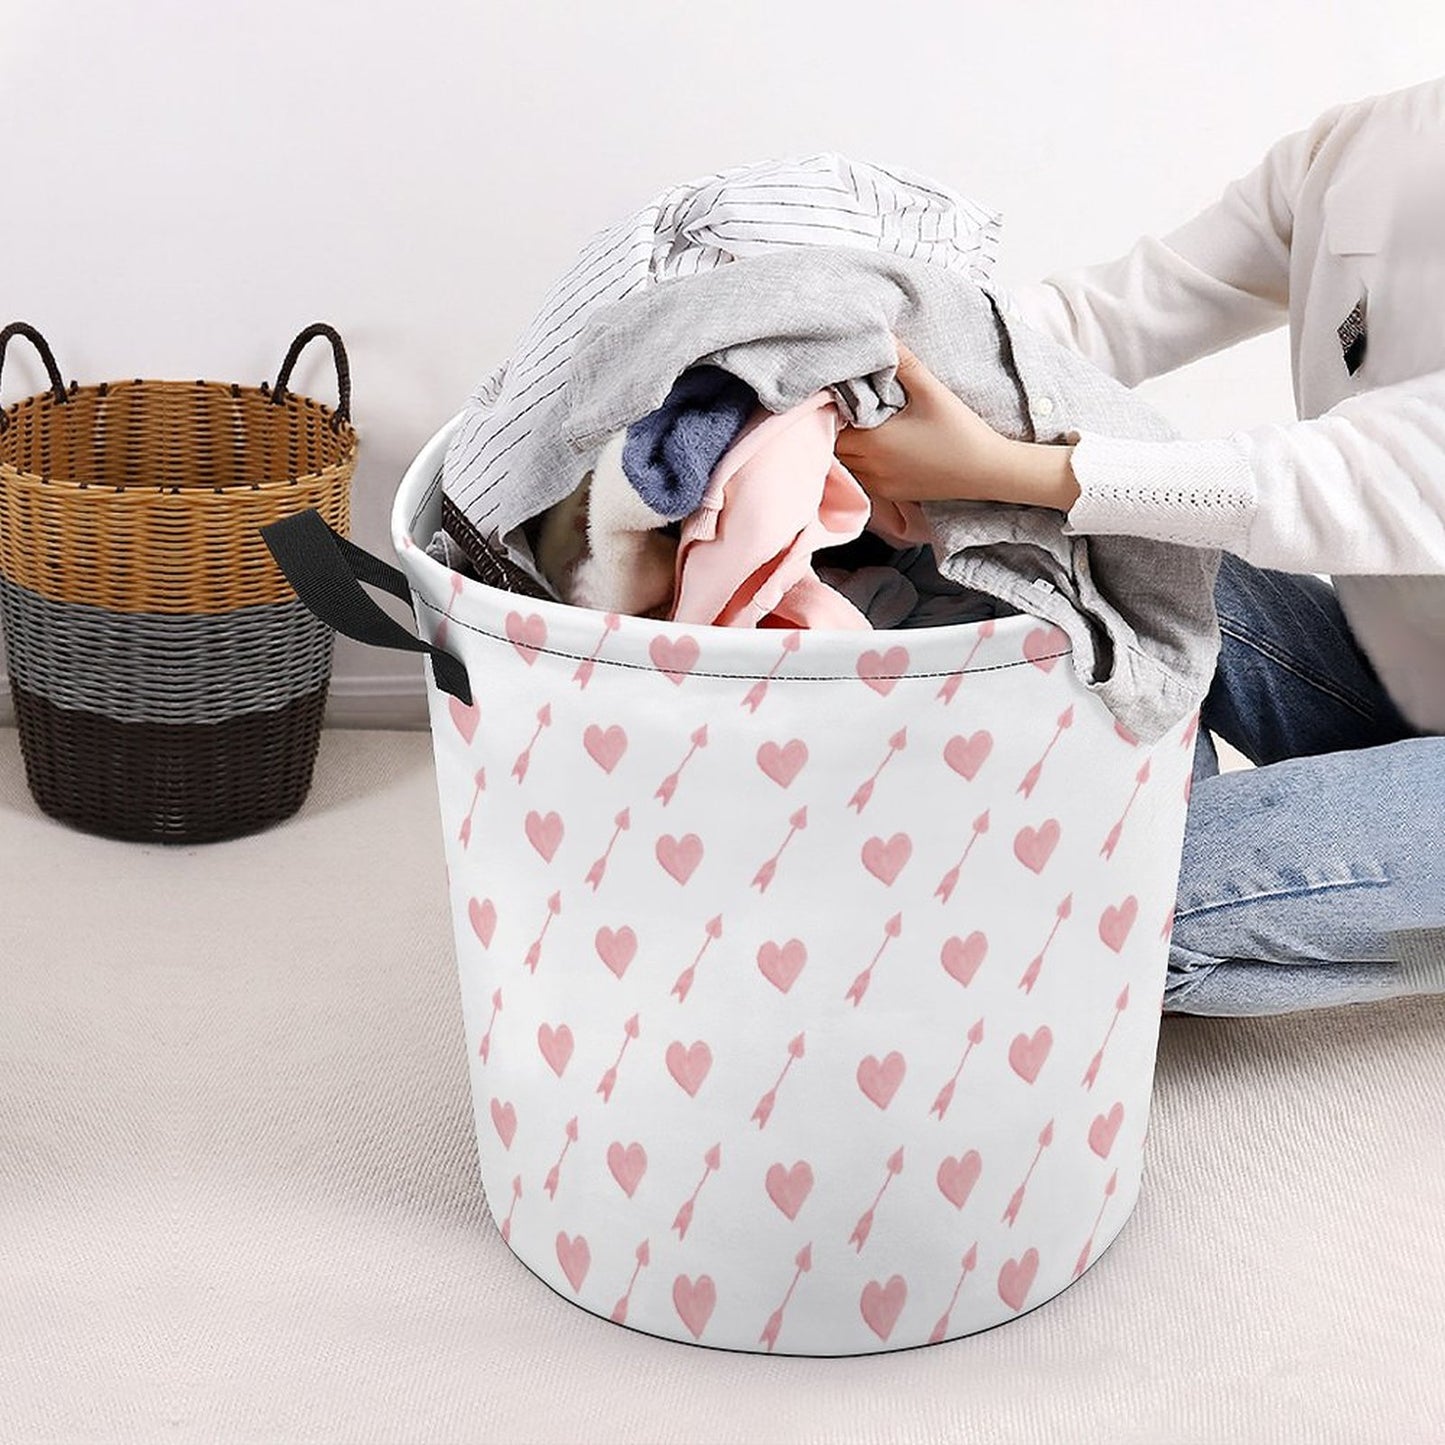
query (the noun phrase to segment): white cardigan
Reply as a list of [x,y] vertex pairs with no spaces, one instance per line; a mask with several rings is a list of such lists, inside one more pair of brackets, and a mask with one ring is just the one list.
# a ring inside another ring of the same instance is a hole
[[[1069,431],[1081,496],[1069,513],[1065,531],[1137,535],[1227,550],[1258,565],[1298,572],[1330,572],[1353,631],[1405,716],[1425,732],[1445,731],[1445,82],[1441,80],[1334,106],[1308,126],[1277,141],[1254,170],[1228,185],[1217,202],[1161,239],[1146,235],[1118,260],[1057,273],[1034,285],[993,289],[1007,310],[1077,350],[1130,386],[1289,321],[1297,422],[1252,427],[1218,439],[1142,442]],[[1364,361],[1351,376],[1337,328],[1363,299],[1366,334]]]

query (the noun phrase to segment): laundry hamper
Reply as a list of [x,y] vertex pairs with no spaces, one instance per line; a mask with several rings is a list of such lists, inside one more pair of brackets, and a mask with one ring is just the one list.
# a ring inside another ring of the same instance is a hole
[[[81,829],[121,839],[197,843],[248,833],[295,813],[309,790],[330,675],[335,634],[298,601],[261,540],[258,527],[297,510],[315,509],[344,533],[357,443],[349,418],[349,376],[344,348],[334,329],[319,323],[300,333],[286,356],[274,389],[224,383],[133,380],[65,389],[49,346],[34,328],[18,322],[0,331],[0,365],[11,337],[22,334],[40,350],[52,388],[0,412],[0,602],[9,678],[29,786],[43,812]],[[336,411],[288,389],[290,373],[302,348],[317,335],[332,342],[341,388]]]
[[[483,1185],[502,1237],[526,1266],[569,1301],[635,1330],[712,1347],[809,1355],[865,1354],[957,1338],[1011,1319],[1053,1297],[1093,1263],[1126,1222],[1137,1197],[1196,722],[1187,718],[1152,747],[1139,746],[1075,678],[1063,633],[1026,615],[898,633],[690,627],[527,599],[453,574],[422,551],[438,523],[447,428],[426,446],[399,487],[391,527],[406,577],[301,517],[267,531],[302,591],[352,634],[432,653],[428,694]],[[367,627],[354,574],[412,600],[425,643],[377,610]]]

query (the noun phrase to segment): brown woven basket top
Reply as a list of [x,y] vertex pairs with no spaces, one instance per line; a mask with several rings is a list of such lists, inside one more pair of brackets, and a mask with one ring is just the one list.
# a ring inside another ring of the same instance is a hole
[[337,410],[284,389],[299,344],[319,329],[313,327],[294,345],[275,389],[219,382],[135,380],[61,389],[58,385],[7,408],[0,433],[0,574],[57,601],[88,603],[128,612],[218,612],[295,597],[258,533],[259,526],[313,506],[343,535],[349,530],[349,495],[358,441],[348,419],[349,384],[339,338],[335,339],[343,402]]
[[137,379],[69,389],[64,406],[48,391],[13,404],[5,413],[8,425],[0,435],[0,468],[61,488],[115,490],[140,487],[156,492],[175,489],[274,486],[317,476],[352,459],[357,439],[349,424],[337,424],[334,411],[318,401],[288,393],[278,406],[269,387],[253,387],[210,381],[180,382]]

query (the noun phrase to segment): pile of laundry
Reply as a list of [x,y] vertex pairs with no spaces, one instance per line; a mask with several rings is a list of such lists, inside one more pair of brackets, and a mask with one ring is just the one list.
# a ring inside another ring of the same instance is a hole
[[842,426],[876,426],[903,406],[895,336],[1000,433],[1029,441],[1076,440],[1080,427],[1116,436],[1166,440],[1178,435],[1162,417],[1090,363],[1008,315],[986,284],[997,244],[999,216],[922,177],[826,154],[735,169],[672,188],[628,220],[595,235],[548,295],[513,355],[470,397],[443,466],[442,526],[427,551],[455,569],[512,590],[602,610],[710,626],[880,628],[946,625],[1026,612],[1055,623],[1070,636],[1074,669],[1137,738],[1151,741],[1197,705],[1211,678],[1219,641],[1212,594],[1218,554],[1140,539],[1072,535],[1062,512],[980,502],[874,503],[833,451]]

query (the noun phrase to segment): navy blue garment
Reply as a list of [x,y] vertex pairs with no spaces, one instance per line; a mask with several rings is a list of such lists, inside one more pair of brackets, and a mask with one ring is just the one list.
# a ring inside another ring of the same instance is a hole
[[758,404],[757,394],[746,382],[713,365],[690,367],[677,378],[660,407],[628,426],[622,456],[623,471],[643,501],[666,520],[684,518],[696,509],[715,467]]

